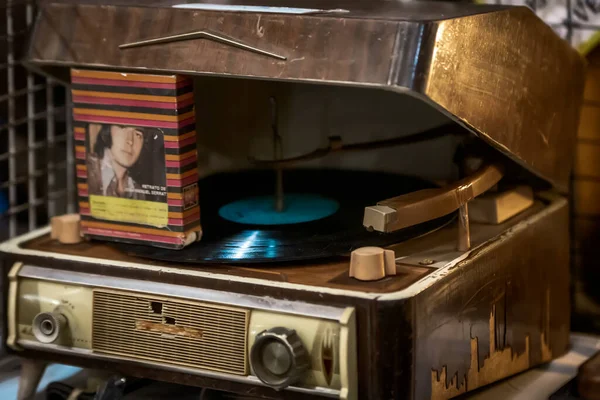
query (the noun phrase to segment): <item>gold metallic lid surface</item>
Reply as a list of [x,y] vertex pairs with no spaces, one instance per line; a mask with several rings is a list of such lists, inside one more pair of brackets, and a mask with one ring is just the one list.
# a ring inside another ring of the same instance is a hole
[[331,85],[347,85],[407,93],[430,104],[521,165],[552,184],[560,191],[567,191],[579,113],[583,93],[584,65],[580,55],[529,10],[523,7],[487,6],[459,3],[439,3],[355,0],[308,0],[304,1],[240,0],[233,6],[224,1],[158,1],[142,2],[47,0],[41,2],[39,14],[32,32],[25,62],[33,68],[53,74],[68,67],[117,69],[142,72],[158,72],[235,77]]

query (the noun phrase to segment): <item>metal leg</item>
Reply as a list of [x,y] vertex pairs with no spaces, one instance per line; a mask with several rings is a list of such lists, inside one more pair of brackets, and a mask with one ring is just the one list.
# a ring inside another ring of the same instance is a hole
[[47,363],[39,361],[27,359],[21,359],[21,372],[19,381],[19,385],[17,397],[17,400],[28,400],[33,399],[36,393],[39,382],[45,370]]

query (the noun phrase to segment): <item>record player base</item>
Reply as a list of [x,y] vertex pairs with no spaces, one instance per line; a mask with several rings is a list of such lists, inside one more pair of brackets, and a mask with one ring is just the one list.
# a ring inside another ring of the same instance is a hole
[[[298,398],[397,399],[446,399],[483,386],[558,357],[567,350],[569,327],[569,246],[567,201],[557,196],[536,203],[531,209],[497,227],[472,224],[473,249],[465,254],[447,250],[455,244],[455,225],[393,247],[397,257],[398,275],[375,282],[359,282],[347,277],[348,260],[312,265],[281,265],[253,268],[234,266],[195,268],[183,265],[169,265],[132,258],[96,243],[82,243],[72,247],[53,244],[45,229],[3,244],[0,248],[5,277],[12,273],[13,277],[5,280],[4,293],[16,293],[8,287],[45,274],[54,282],[81,277],[124,285],[133,284],[145,293],[139,297],[157,295],[153,291],[192,288],[191,297],[212,293],[242,305],[253,304],[267,313],[275,310],[326,316],[342,326],[339,342],[348,345],[333,350],[328,387],[297,382],[294,387],[277,391],[260,383],[246,363],[238,375],[218,374],[198,368],[174,367],[176,346],[174,341],[171,359],[160,361],[121,355],[116,357],[99,350],[96,335],[86,351],[74,351],[67,346],[42,344],[29,338],[26,325],[16,311],[27,298],[6,296],[7,326],[20,327],[4,333],[9,337],[7,350],[26,359],[60,363],[113,371],[121,374],[232,392],[232,398],[293,399]],[[326,374],[326,346],[314,347],[311,374]],[[83,310],[92,315],[95,323],[119,318],[118,312],[102,316],[99,308]],[[166,350],[175,335],[163,335]],[[253,333],[248,329],[246,347],[251,347]],[[118,339],[130,333],[122,330],[113,334]],[[14,265],[23,265],[17,273]],[[58,293],[56,298],[59,304],[62,294]]]

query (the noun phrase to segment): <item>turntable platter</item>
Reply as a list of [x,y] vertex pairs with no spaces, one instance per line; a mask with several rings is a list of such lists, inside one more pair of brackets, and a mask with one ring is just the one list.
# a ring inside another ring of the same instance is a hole
[[157,260],[182,263],[209,264],[222,263],[226,264],[280,262],[318,259],[346,255],[356,248],[366,246],[386,246],[425,234],[446,224],[452,219],[452,215],[390,233],[368,232],[362,225],[364,207],[375,203],[380,200],[423,189],[435,187],[431,183],[415,177],[376,172],[337,170],[300,169],[284,171],[285,207],[277,218],[270,218],[274,213],[268,209],[269,197],[274,191],[274,171],[257,170],[215,174],[199,181],[203,235],[202,240],[179,250],[174,250],[130,244],[116,244],[121,250],[133,255]]

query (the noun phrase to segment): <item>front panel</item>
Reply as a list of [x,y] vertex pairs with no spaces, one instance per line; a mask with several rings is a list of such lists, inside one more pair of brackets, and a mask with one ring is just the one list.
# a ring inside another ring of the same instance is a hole
[[99,275],[64,271],[15,263],[9,274],[8,337],[7,344],[14,350],[38,350],[102,360],[133,361],[153,368],[177,371],[227,380],[347,399],[356,398],[356,366],[355,313],[353,308],[340,308],[302,303],[290,307],[288,302],[184,286],[106,277]]
[[92,347],[95,352],[160,363],[175,364],[199,369],[217,371],[235,375],[247,375],[246,350],[246,339],[249,311],[242,308],[216,306],[208,303],[192,302],[167,297],[143,296],[128,292],[94,289],[93,294]]

